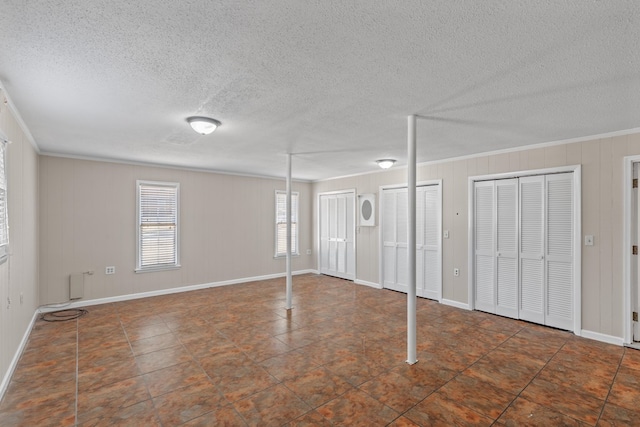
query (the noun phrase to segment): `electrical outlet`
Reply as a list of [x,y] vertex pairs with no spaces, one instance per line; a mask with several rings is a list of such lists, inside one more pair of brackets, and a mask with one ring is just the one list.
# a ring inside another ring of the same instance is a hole
[[458,277],[460,273],[459,268],[454,268],[454,276],[457,277]]
[[107,266],[105,269],[105,274],[108,275],[115,274],[115,266]]

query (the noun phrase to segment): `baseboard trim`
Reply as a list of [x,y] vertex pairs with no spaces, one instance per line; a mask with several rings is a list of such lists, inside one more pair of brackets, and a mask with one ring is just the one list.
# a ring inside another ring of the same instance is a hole
[[446,305],[466,310],[470,310],[470,306],[466,303],[462,303],[454,300],[445,299],[443,298],[440,302],[445,305]]
[[358,279],[355,279],[354,282],[355,284],[362,285],[378,289],[382,289],[382,287],[380,284],[373,282],[366,281]]
[[25,348],[28,341],[29,336],[37,319],[39,314],[38,310],[35,310],[29,325],[23,335],[22,339],[6,372],[0,384],[0,402],[2,400],[10,382],[12,376],[17,366],[19,360]]
[[624,346],[624,340],[622,337],[618,337],[600,333],[582,329],[581,332],[581,337],[591,339],[598,341],[606,343],[620,346]]
[[[146,292],[87,300],[80,300],[72,301],[61,306],[42,306],[38,308],[37,313],[43,313],[50,312],[59,310],[97,305],[131,300],[172,294],[197,290],[231,285],[272,279],[277,278],[285,277],[287,273],[276,273],[273,274],[236,279],[186,286]],[[292,275],[317,274],[316,270],[309,269],[292,272]]]

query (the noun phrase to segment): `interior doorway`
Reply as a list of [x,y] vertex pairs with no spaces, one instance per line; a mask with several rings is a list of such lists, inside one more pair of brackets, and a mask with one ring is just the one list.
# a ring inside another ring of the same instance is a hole
[[640,201],[638,185],[638,180],[640,176],[640,155],[624,157],[624,177],[623,181],[624,191],[624,205],[623,212],[624,218],[623,241],[623,251],[624,295],[623,320],[624,331],[623,344],[640,349],[640,325],[638,321],[638,314],[640,307],[640,264],[638,250],[640,243]]

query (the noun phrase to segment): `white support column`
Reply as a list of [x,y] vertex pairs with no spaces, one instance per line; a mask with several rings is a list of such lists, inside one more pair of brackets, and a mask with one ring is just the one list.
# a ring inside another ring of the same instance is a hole
[[407,363],[411,365],[417,363],[416,332],[416,306],[417,302],[416,289],[416,170],[417,166],[416,159],[416,115],[411,115],[408,119],[408,173],[407,177],[408,199],[408,281],[407,304]]
[[292,156],[288,152],[286,166],[287,170],[286,183],[286,216],[287,220],[286,227],[286,309],[288,310],[292,309],[292,282],[291,259],[291,219],[292,207],[291,184],[291,164]]

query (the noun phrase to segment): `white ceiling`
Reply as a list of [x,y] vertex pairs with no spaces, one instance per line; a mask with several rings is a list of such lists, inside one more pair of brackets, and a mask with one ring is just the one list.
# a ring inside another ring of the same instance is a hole
[[[145,0],[2,0],[0,15],[0,79],[43,153],[102,158],[271,176],[285,175],[285,152],[294,153],[293,178],[313,180],[375,170],[375,159],[391,157],[406,165],[406,117],[412,113],[433,118],[418,121],[418,161],[426,161],[640,127],[640,2],[619,0],[396,1],[288,0],[275,1]],[[197,136],[184,121],[189,115],[207,115],[222,121],[222,126],[210,136]]]

